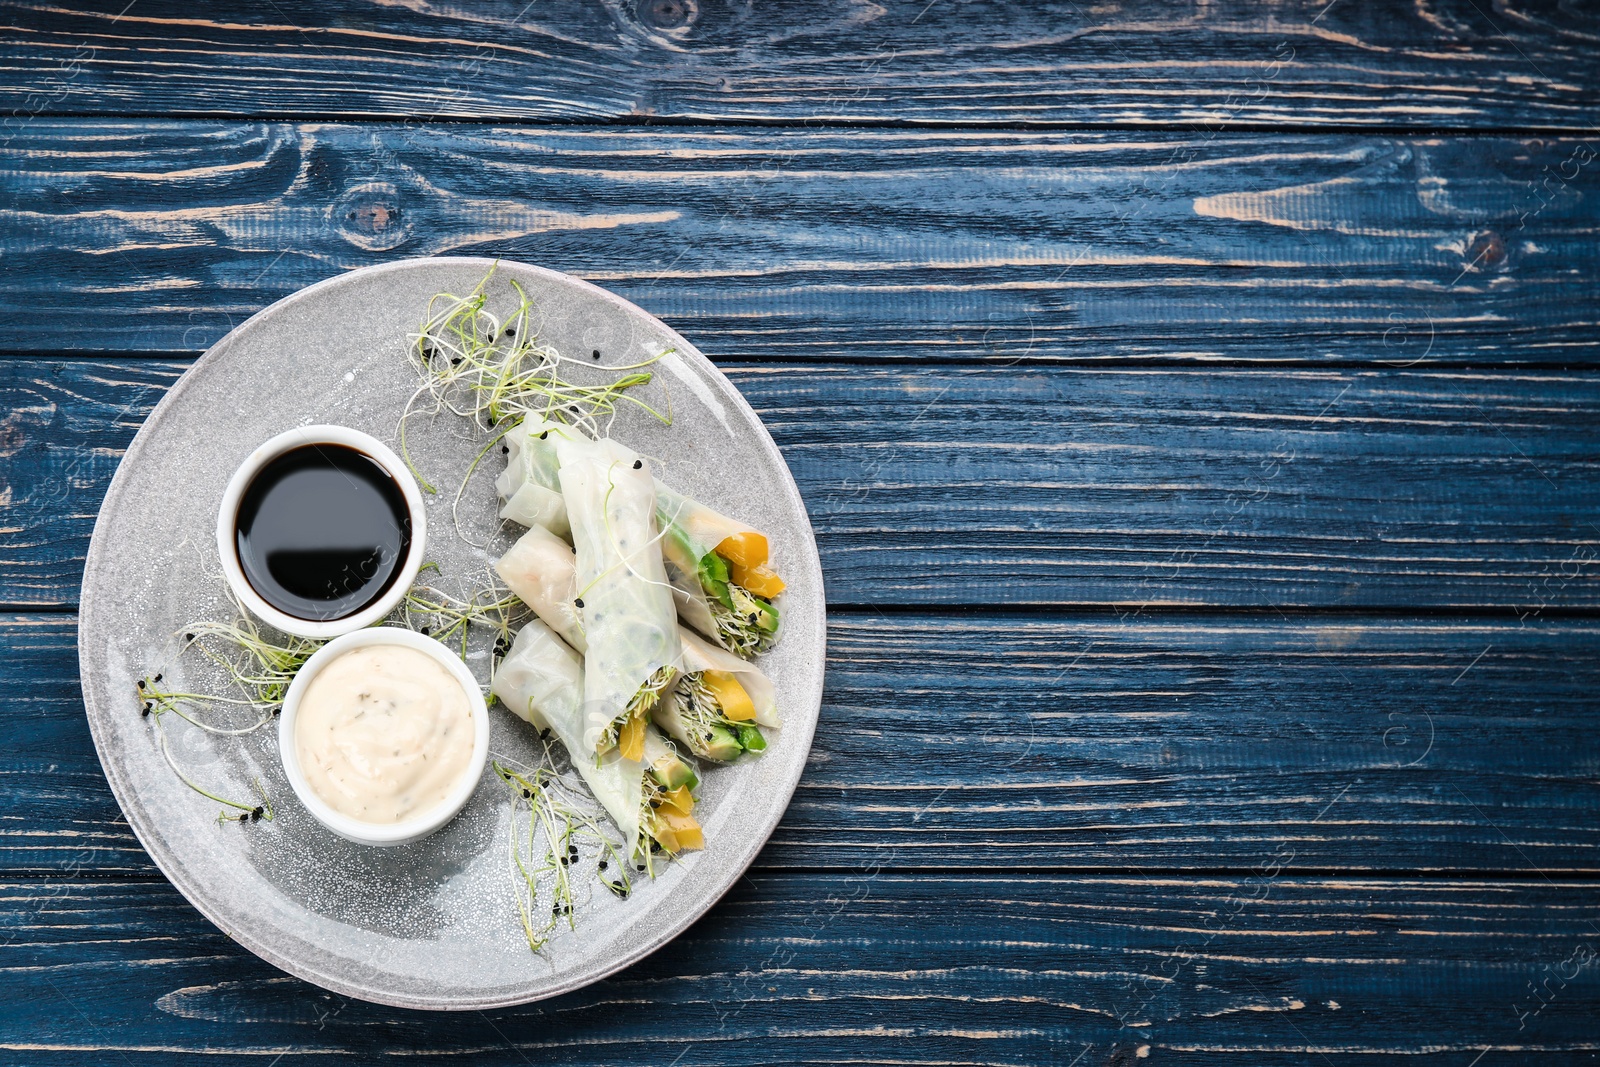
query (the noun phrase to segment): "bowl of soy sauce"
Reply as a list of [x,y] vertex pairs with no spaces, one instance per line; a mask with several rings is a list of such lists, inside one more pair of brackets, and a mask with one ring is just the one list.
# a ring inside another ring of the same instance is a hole
[[400,603],[421,568],[426,531],[422,497],[415,479],[393,451],[369,434],[339,425],[311,425],[280,433],[257,448],[236,471],[224,494],[217,519],[218,548],[226,578],[237,599],[258,618],[284,632],[310,638],[331,638],[377,623]]

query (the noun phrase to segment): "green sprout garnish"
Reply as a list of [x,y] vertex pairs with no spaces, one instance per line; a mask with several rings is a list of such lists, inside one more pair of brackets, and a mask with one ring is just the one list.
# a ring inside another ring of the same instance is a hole
[[736,584],[729,582],[724,588],[726,599],[716,596],[708,596],[709,608],[719,636],[727,648],[747,658],[764,651],[775,641],[778,629],[778,611],[767,601],[754,595]]
[[[627,863],[616,845],[572,789],[548,766],[520,771],[497,759],[492,769],[512,792],[513,806],[509,843],[520,920],[531,951],[542,951],[563,918],[571,930],[576,928],[574,868],[592,861],[596,880],[624,900],[632,892]],[[529,816],[524,829],[515,815],[525,808]],[[546,756],[551,755],[546,738]],[[548,883],[549,893],[540,892]]]
[[486,627],[496,635],[494,657],[496,662],[509,650],[516,625],[529,611],[518,598],[492,582],[463,600],[430,586],[416,585],[409,590],[397,614],[401,625],[447,644],[459,642],[459,656],[466,659],[471,629],[474,625]]
[[[295,674],[323,642],[291,636],[270,637],[241,609],[234,623],[197,622],[179,631],[180,651],[195,650],[223,672],[231,692],[212,693],[166,688],[162,671],[138,680],[135,687],[142,715],[152,719],[162,754],[178,778],[193,791],[234,811],[218,813],[218,821],[242,822],[274,819],[272,807],[258,779],[254,781],[257,803],[232,800],[198,784],[177,765],[168,745],[164,716],[169,713],[213,736],[236,737],[256,732],[276,716]],[[212,716],[230,709],[250,709],[255,719],[243,726],[225,726],[209,720]]]
[[600,385],[584,385],[566,380],[562,372],[571,365],[594,369],[592,364],[563,355],[537,339],[533,302],[515,280],[509,281],[519,303],[504,319],[488,309],[487,285],[496,271],[493,267],[466,297],[443,292],[430,299],[427,318],[411,338],[410,358],[422,383],[401,416],[399,434],[402,457],[428,493],[437,491],[416,468],[407,445],[407,419],[422,410],[418,404],[431,397],[431,412],[449,411],[496,435],[490,446],[514,424],[531,415],[583,426],[596,436],[598,420],[614,416],[619,400],[632,404],[663,422],[670,423],[670,410],[665,414],[628,391],[651,382],[653,375],[645,369],[672,350],[637,363],[602,368],[611,378]]
[[657,669],[636,692],[622,713],[613,720],[602,734],[595,752],[602,754],[617,746],[621,726],[634,719],[644,719],[659,701],[662,694],[670,685],[677,673],[672,666],[662,666]]

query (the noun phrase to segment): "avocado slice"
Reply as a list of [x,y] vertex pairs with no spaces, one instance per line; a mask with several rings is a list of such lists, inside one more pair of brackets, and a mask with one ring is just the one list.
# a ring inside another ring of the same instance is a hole
[[738,757],[743,749],[739,736],[733,731],[721,726],[711,726],[705,746],[704,757],[721,762],[728,762]]
[[651,769],[651,775],[663,788],[669,790],[684,786],[692,790],[698,786],[699,780],[691,767],[684,761],[675,755],[669,755],[659,758]]
[[749,724],[741,724],[738,730],[740,744],[748,752],[760,752],[766,749],[767,743],[763,735],[756,726]]

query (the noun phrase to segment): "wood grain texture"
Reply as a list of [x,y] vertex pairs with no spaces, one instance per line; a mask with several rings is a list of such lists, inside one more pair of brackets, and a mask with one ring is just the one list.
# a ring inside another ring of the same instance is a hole
[[[1369,608],[1460,607],[1494,610],[1509,620],[1536,611],[1600,608],[1600,375],[1380,369],[1215,372],[1179,369],[852,367],[802,364],[727,368],[776,439],[797,478],[819,540],[832,605],[1075,604]],[[45,607],[73,605],[98,504],[135,429],[186,364],[166,361],[10,359],[0,367],[0,602]]]
[[745,880],[688,933],[644,962],[578,993],[522,1008],[442,1017],[347,1001],[280,974],[214,930],[163,882],[0,882],[0,971],[11,994],[0,1011],[0,1054],[19,1062],[168,1062],[181,1053],[292,1063],[388,1055],[449,1057],[493,1064],[1057,1064],[1212,1063],[1227,1053],[1256,1064],[1369,1063],[1374,1054],[1412,1053],[1406,1062],[1464,1065],[1486,1048],[1503,1050],[1482,1062],[1508,1064],[1530,1051],[1594,1051],[1600,882],[1565,884],[1296,878],[1264,872],[1247,878],[756,875]]
[[69,3],[6,3],[1,103],[23,114],[179,113],[648,121],[662,119],[804,122],[1024,123],[1215,126],[1242,123],[1595,128],[1599,124],[1591,52],[1600,21],[1586,6],[1517,0],[1488,4],[1465,0],[1374,5],[1302,0],[1263,7],[1247,1],[1021,5],[904,0],[753,4],[730,0],[627,0],[533,6],[518,0],[472,5],[361,2],[185,5],[172,1]]
[[[757,863],[758,870],[1253,870],[1266,863],[1294,871],[1513,871],[1531,879],[1600,873],[1600,831],[1592,818],[1600,756],[1586,741],[1600,678],[1600,622],[1331,619],[950,617],[834,617],[823,711],[807,770],[784,821]],[[122,820],[89,742],[76,676],[73,617],[6,616],[4,675],[11,725],[0,765],[0,869],[17,873],[153,871]],[[204,752],[189,769],[202,775]]]
[[0,351],[196,352],[273,300],[345,269],[415,255],[460,252],[506,255],[579,274],[641,304],[717,358],[758,360],[1127,361],[1593,365],[1600,350],[1600,232],[1594,224],[1600,139],[909,131],[546,130],[453,126],[37,121],[0,145],[0,244],[9,282],[0,296]]

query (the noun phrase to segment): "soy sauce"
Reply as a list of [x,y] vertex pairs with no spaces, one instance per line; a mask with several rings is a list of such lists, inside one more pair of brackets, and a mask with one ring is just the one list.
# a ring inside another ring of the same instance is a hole
[[237,511],[236,542],[240,563],[250,585],[268,604],[288,615],[311,621],[327,621],[352,615],[380,599],[393,584],[410,549],[411,519],[400,487],[378,462],[352,447],[322,443],[292,448],[263,467],[246,488]]

